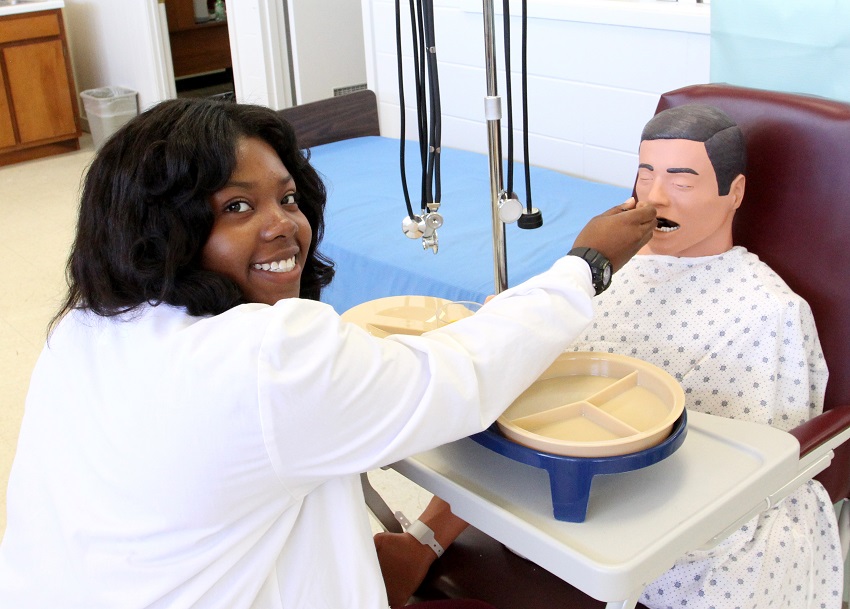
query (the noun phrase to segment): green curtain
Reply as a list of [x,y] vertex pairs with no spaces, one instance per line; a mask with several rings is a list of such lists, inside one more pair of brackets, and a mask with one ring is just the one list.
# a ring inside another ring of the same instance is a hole
[[764,89],[813,94],[850,102],[850,0],[711,0],[711,81]]

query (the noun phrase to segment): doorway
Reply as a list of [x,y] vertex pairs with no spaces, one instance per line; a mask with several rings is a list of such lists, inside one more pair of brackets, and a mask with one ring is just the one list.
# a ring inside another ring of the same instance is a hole
[[223,1],[209,0],[164,0],[168,24],[168,33],[177,97],[217,97],[234,100],[234,84],[232,60],[226,12]]

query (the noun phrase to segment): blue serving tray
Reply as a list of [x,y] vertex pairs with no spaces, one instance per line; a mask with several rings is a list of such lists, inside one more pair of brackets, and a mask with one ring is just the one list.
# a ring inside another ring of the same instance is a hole
[[620,473],[639,469],[661,461],[677,450],[685,440],[687,425],[687,414],[686,409],[674,424],[669,436],[659,444],[650,448],[630,454],[600,458],[563,456],[539,451],[519,444],[503,436],[495,423],[485,431],[471,436],[473,440],[485,447],[513,460],[547,470],[550,480],[554,517],[558,520],[570,522],[581,522],[585,520],[593,476],[601,474]]

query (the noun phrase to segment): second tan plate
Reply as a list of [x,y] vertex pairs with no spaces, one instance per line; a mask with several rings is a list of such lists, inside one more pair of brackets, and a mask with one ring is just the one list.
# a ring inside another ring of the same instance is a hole
[[642,360],[621,355],[592,352],[563,353],[550,368],[506,410],[497,422],[503,433],[515,442],[541,451],[568,456],[591,457],[614,456],[636,452],[658,444],[666,438],[684,408],[685,400],[684,391],[671,375],[660,368]]

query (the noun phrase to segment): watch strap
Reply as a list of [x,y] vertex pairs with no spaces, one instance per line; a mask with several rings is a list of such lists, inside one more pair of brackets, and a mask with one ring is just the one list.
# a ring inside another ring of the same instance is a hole
[[611,275],[610,262],[605,256],[595,249],[587,247],[575,247],[567,254],[581,258],[587,262],[590,267],[593,287],[597,296],[609,287]]

